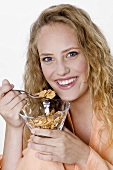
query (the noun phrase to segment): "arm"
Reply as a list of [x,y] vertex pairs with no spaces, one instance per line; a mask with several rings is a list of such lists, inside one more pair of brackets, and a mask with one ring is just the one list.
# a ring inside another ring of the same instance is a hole
[[22,150],[22,136],[23,128],[18,128],[20,129],[13,128],[9,125],[6,125],[5,143],[4,146],[3,161],[2,170],[15,170],[19,159],[21,158]]
[[17,165],[17,163],[21,156],[22,148],[22,134],[24,125],[24,121],[22,119],[19,115],[20,112],[25,105],[26,104],[26,100],[25,99],[27,98],[26,94],[20,94],[19,92],[15,91],[13,91],[14,85],[10,84],[8,80],[3,80],[2,85],[0,88],[0,113],[6,122],[6,129],[5,140],[3,157],[3,161],[2,170],[15,170]]
[[0,155],[0,170],[1,170],[2,166],[2,155]]
[[87,161],[90,153],[90,147],[88,146],[66,128],[63,129],[63,131],[57,130],[43,129],[35,128],[37,129],[33,129],[30,131],[34,134],[30,137],[31,139],[30,141],[29,139],[28,147],[33,149],[37,150],[37,153],[34,155],[38,158],[42,160],[48,161],[57,162],[63,163],[71,165],[74,164],[78,165],[78,166],[81,170],[85,170],[86,168]]
[[[68,164],[75,164],[75,168],[76,170],[76,165],[82,170],[113,170],[113,146],[112,144],[110,148],[109,146],[109,151],[107,150],[105,150],[106,154],[106,160],[102,158],[99,154],[90,147],[83,142],[77,137],[68,130],[69,129],[64,128],[64,132],[62,131],[55,130],[41,129],[32,129],[33,136],[32,134],[31,138],[31,142],[30,140],[28,146],[29,147],[38,151],[37,152],[35,155],[37,158],[48,161],[55,161]],[[40,136],[46,136],[50,138],[43,138]]]

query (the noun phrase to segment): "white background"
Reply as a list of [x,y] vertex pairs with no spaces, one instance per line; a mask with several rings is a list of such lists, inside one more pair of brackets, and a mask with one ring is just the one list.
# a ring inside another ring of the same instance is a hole
[[[29,37],[29,33],[31,24],[36,20],[40,12],[47,7],[52,6],[50,5],[65,3],[70,3],[82,8],[88,12],[93,20],[101,29],[107,40],[113,54],[113,4],[112,0],[0,0],[0,86],[1,84],[3,79],[6,78],[12,83],[14,84],[16,89],[19,88],[23,88],[22,79],[24,68],[25,59],[27,48]],[[0,117],[0,155],[3,151],[3,147],[5,131],[5,123],[1,116]]]

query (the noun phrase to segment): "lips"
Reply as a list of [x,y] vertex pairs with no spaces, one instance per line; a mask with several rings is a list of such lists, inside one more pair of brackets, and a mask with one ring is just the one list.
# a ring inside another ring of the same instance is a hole
[[70,78],[72,79],[64,80],[59,80],[56,82],[60,85],[67,85],[74,82],[77,78]]
[[56,80],[57,83],[59,87],[64,88],[70,88],[74,85],[77,78],[78,77],[74,77],[74,78],[60,79]]

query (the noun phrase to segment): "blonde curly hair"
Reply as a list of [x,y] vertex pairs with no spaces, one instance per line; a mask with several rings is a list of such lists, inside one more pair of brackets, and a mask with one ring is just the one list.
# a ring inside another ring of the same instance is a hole
[[[61,23],[65,24],[74,29],[80,46],[83,52],[87,62],[88,66],[88,76],[87,80],[89,88],[91,95],[92,104],[94,109],[94,112],[98,118],[106,124],[109,129],[110,139],[112,139],[113,121],[113,92],[112,94],[113,86],[113,59],[110,53],[110,49],[109,48],[106,40],[104,36],[100,30],[93,22],[88,14],[83,10],[79,8],[69,4],[59,4],[61,5],[52,6],[44,10],[33,24],[31,29],[27,57],[27,61],[26,61],[24,78],[25,90],[31,93],[39,92],[44,89],[48,89],[49,85],[46,80],[42,72],[39,58],[37,46],[38,36],[42,27],[48,24]],[[96,112],[100,110],[102,112]],[[32,103],[32,99],[30,102]]]

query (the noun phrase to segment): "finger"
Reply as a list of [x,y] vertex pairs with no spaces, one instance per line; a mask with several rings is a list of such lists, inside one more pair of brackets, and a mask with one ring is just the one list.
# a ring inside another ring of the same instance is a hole
[[6,118],[6,116],[10,118],[18,120],[20,117],[19,113],[20,113],[23,108],[26,104],[26,100],[23,100],[22,102],[16,105],[16,107],[11,110],[7,107],[8,108],[3,108],[2,111],[1,115],[4,117],[5,116]]
[[2,85],[0,88],[0,99],[2,99],[6,93],[13,89],[14,87],[14,85],[10,84],[8,80],[3,80]]
[[37,144],[46,145],[56,146],[56,139],[54,138],[43,137],[32,135],[31,134],[30,138],[32,142]]
[[54,161],[61,162],[61,161],[60,158],[59,160],[57,156],[50,154],[46,154],[38,152],[35,154],[36,157],[42,160],[49,161]]
[[7,79],[4,79],[2,82],[3,87],[5,85],[12,85],[10,86],[14,87],[14,85],[10,83]]
[[11,102],[14,98],[20,94],[20,93],[16,91],[10,90],[2,99],[0,102],[1,107],[3,105],[5,105]]
[[[19,105],[19,103],[21,103],[20,105],[22,104],[22,107],[24,103],[23,103],[24,100],[25,104],[27,104],[27,100],[26,100],[28,96],[24,93],[24,94],[20,94],[15,96],[16,97],[12,99],[10,103],[7,104],[8,107],[9,107],[9,109],[12,109],[17,106],[16,105]],[[21,102],[22,102],[22,103]],[[23,103],[23,104],[22,103]]]
[[2,82],[2,85],[10,84],[10,82],[6,79],[5,78]]
[[16,105],[13,109],[14,112],[20,113],[23,108],[27,103],[27,101],[25,99],[23,100]]
[[60,137],[63,133],[63,131],[58,130],[44,129],[39,128],[35,128],[30,131],[35,135],[40,136],[50,137],[55,138],[56,138]]
[[41,145],[30,142],[29,144],[28,142],[28,147],[36,150],[42,152],[50,153],[54,153],[55,147],[46,145],[43,145],[39,144]]

